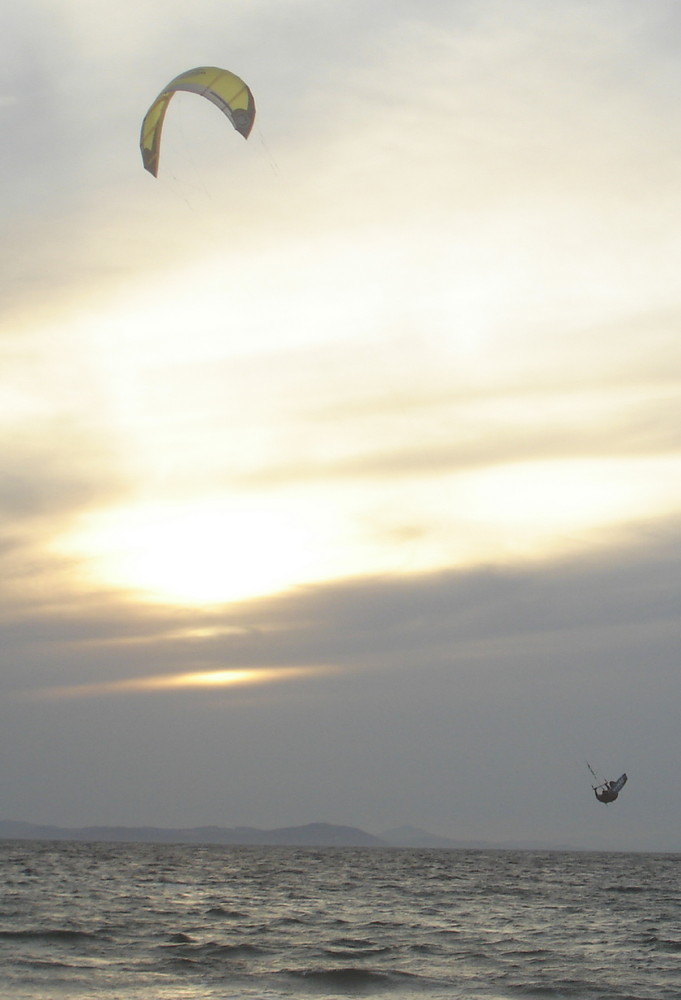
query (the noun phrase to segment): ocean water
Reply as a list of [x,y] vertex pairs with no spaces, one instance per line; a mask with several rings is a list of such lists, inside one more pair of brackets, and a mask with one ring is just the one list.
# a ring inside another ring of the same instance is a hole
[[550,852],[260,848],[0,841],[3,889],[0,904],[0,996],[5,1000],[223,1000],[358,997],[488,1000],[579,998],[589,1000],[677,1000],[681,995],[681,855],[601,854]]

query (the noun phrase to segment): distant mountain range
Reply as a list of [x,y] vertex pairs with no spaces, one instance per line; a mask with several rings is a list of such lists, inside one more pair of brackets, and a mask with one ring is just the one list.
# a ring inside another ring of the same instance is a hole
[[181,843],[241,845],[342,846],[388,846],[386,842],[359,829],[322,823],[315,823],[304,826],[265,830],[252,827],[236,827],[228,828],[213,826],[182,828],[98,826],[75,828],[65,828],[54,826],[44,826],[12,821],[0,821],[0,839],[23,839],[120,842]]
[[451,849],[493,849],[497,848],[538,849],[548,846],[536,843],[493,843],[477,841],[462,841],[436,836],[416,827],[406,826],[384,832],[378,837],[354,827],[321,823],[267,830],[251,827],[224,827],[210,826],[190,828],[126,827],[97,826],[74,828],[41,825],[12,821],[0,821],[0,840],[36,840],[114,842],[291,846],[328,847],[405,847]]

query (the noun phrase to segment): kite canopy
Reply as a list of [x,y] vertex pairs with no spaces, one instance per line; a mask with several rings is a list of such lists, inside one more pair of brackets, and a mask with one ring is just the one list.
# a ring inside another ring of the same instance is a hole
[[612,792],[619,793],[624,786],[627,781],[627,774],[623,773],[616,781],[610,781],[610,788]]
[[199,67],[179,74],[167,85],[152,104],[144,118],[141,131],[140,145],[145,169],[157,177],[158,170],[161,134],[166,111],[175,91],[185,91],[196,93],[214,103],[229,119],[236,130],[246,138],[250,134],[255,116],[255,102],[250,89],[238,76],[226,70],[215,67]]

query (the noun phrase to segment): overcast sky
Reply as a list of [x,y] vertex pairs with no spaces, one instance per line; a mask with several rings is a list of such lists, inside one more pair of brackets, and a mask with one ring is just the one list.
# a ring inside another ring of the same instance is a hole
[[[216,0],[25,0],[0,11],[3,235],[0,277],[0,647],[0,818],[59,824],[252,825],[271,827],[325,820],[380,831],[408,823],[454,838],[681,851],[680,741],[681,261],[681,10],[674,0]],[[143,170],[138,144],[142,116],[175,74],[204,63],[242,75],[256,96],[257,124],[246,143],[212,105],[193,94],[176,95],[166,117],[158,180]],[[628,770],[629,784],[613,807],[596,803],[585,759],[607,778]]]

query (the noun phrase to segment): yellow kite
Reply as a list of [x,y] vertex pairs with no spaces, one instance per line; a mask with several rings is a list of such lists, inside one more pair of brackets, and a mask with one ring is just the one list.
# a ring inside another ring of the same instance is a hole
[[157,177],[162,127],[169,103],[176,91],[186,91],[196,93],[214,103],[229,119],[234,127],[244,138],[248,138],[255,118],[255,102],[249,87],[234,73],[215,67],[199,67],[182,73],[176,77],[162,90],[145,115],[141,130],[140,145],[145,169]]

